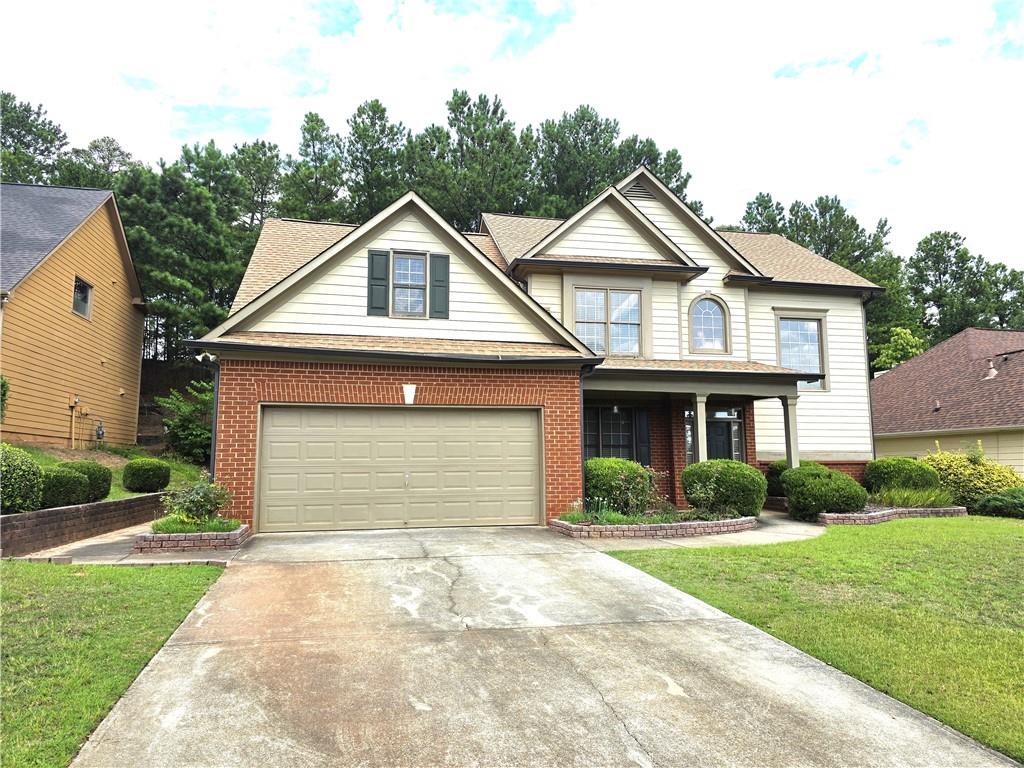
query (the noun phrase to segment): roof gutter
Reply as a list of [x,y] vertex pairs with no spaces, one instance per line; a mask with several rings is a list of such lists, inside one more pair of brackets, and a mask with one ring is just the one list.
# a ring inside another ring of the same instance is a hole
[[669,377],[673,376],[721,378],[725,379],[734,378],[766,378],[772,380],[782,379],[812,382],[824,379],[826,375],[818,373],[754,371],[710,370],[623,368],[601,368],[594,372],[599,375],[607,375],[615,377],[651,376],[660,377]]
[[508,268],[509,272],[528,266],[561,269],[568,268],[584,270],[589,269],[604,271],[608,270],[657,272],[675,274],[683,274],[695,277],[708,271],[707,267],[692,266],[683,264],[663,264],[659,263],[649,264],[614,262],[601,262],[566,259],[546,259],[541,257],[519,258],[512,261]]
[[727,275],[723,281],[727,284],[736,283],[750,287],[766,287],[799,290],[804,290],[859,294],[870,297],[884,293],[885,289],[879,286],[864,286],[821,283],[813,283],[798,281],[787,281],[758,276],[736,275]]
[[394,360],[406,362],[498,363],[505,364],[528,364],[533,366],[562,365],[596,366],[603,362],[604,357],[537,356],[460,354],[456,353],[429,353],[352,349],[337,349],[317,347],[291,347],[212,340],[190,339],[184,342],[187,348],[229,352],[252,352],[269,353],[287,356],[313,355],[354,359]]

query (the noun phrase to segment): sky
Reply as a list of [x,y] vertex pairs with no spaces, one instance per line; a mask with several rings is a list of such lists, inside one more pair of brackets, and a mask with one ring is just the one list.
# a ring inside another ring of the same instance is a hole
[[801,2],[646,2],[642,0],[410,0],[266,3],[234,0],[195,2],[164,3],[13,3],[4,9],[5,40],[0,50],[0,86],[24,100],[43,104],[76,147],[102,135],[114,136],[140,161],[177,158],[182,144],[213,139],[224,148],[263,137],[294,153],[303,114],[316,110],[339,132],[360,102],[378,97],[394,118],[414,130],[445,120],[445,102],[454,88],[500,96],[519,127],[557,117],[583,103],[619,120],[624,135],[651,136],[664,149],[678,147],[693,178],[689,190],[718,224],[738,223],[747,201],[763,190],[785,203],[837,194],[869,230],[881,215],[890,219],[892,248],[908,257],[921,237],[936,229],[960,231],[972,251],[1023,270],[1024,164],[1024,0]]

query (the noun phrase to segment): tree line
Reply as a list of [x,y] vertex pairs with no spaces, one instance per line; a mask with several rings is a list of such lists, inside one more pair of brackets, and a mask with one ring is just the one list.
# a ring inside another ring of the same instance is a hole
[[[563,218],[573,214],[598,192],[642,164],[648,166],[689,206],[710,221],[701,202],[686,195],[691,178],[677,149],[662,150],[653,139],[622,135],[618,122],[585,105],[534,127],[517,128],[499,99],[455,90],[447,103],[447,122],[415,132],[393,119],[378,99],[362,103],[347,121],[345,134],[335,132],[319,114],[308,113],[301,124],[297,153],[283,153],[278,145],[260,139],[225,149],[213,143],[185,145],[178,159],[149,166],[136,160],[115,138],[105,136],[69,150],[66,134],[44,109],[3,92],[0,167],[4,181],[96,187],[114,190],[149,310],[146,343],[146,357],[174,359],[185,356],[184,339],[201,335],[224,319],[266,217],[274,216],[356,223],[366,221],[410,188],[414,189],[459,230],[475,231],[481,211],[496,211]],[[1024,274],[970,253],[958,232],[934,232],[924,236],[909,259],[894,253],[888,245],[889,225],[883,218],[869,231],[833,196],[821,196],[811,203],[795,201],[787,208],[764,192],[748,203],[741,224],[728,228],[781,234],[887,288],[886,294],[867,304],[869,348],[875,368],[896,364],[968,326],[1024,328]]]

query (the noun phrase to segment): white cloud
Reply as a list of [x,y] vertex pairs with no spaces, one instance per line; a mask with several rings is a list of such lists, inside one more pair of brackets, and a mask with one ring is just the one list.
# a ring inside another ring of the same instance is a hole
[[[444,102],[454,87],[501,95],[511,115],[523,126],[587,103],[620,120],[624,132],[653,136],[662,147],[678,146],[693,177],[692,190],[719,223],[737,222],[752,195],[765,190],[784,201],[838,193],[868,227],[880,216],[889,216],[895,249],[907,255],[921,236],[936,228],[957,229],[985,256],[1024,269],[1024,253],[1015,231],[1024,203],[1019,180],[1024,177],[1024,109],[1019,98],[1024,77],[1020,20],[999,18],[991,6],[972,3],[741,3],[577,2],[570,18],[527,52],[505,49],[510,35],[524,35],[524,21],[494,4],[464,14],[442,13],[425,0],[360,3],[358,22],[351,34],[319,35],[320,16],[312,6],[231,1],[213,4],[188,2],[156,9],[148,4],[16,4],[4,13],[5,28],[47,32],[7,37],[0,53],[6,88],[27,100],[43,103],[76,145],[100,135],[114,135],[137,156],[148,161],[177,156],[183,133],[227,145],[246,140],[244,111],[266,109],[271,117],[263,136],[293,151],[303,113],[317,110],[339,131],[360,101],[378,97],[413,130],[445,118]],[[237,111],[233,120],[203,125],[176,107],[206,107]],[[557,0],[543,0],[537,11],[550,16],[564,9]],[[796,77],[774,77],[783,68],[799,72]]]

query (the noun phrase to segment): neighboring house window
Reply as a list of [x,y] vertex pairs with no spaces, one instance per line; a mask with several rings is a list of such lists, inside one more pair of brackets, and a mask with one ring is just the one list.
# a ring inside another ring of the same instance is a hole
[[575,293],[575,330],[578,337],[596,353],[623,356],[640,356],[640,292],[578,288]]
[[584,431],[584,460],[597,457],[610,457],[630,459],[647,465],[650,461],[649,418],[646,409],[627,407],[611,406],[591,407],[584,407],[583,421]]
[[74,283],[73,311],[78,314],[89,319],[91,313],[92,286],[77,276]]
[[[804,372],[823,373],[822,325],[820,319],[808,319],[779,317],[779,344],[780,366]],[[811,382],[799,382],[799,389],[823,389],[823,380]]]
[[728,327],[726,311],[723,304],[716,299],[707,297],[696,300],[692,305],[690,315],[690,349],[691,353],[710,352],[728,352]]
[[396,315],[421,317],[426,315],[426,255],[394,253],[394,267],[392,283],[393,297],[393,311]]

